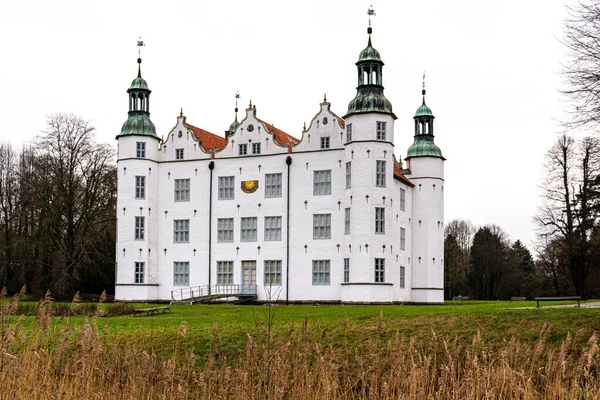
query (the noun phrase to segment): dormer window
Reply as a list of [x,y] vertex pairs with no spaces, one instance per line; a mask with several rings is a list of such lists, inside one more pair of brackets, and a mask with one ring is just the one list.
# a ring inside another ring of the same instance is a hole
[[378,140],[386,140],[386,122],[381,121],[377,121],[377,125],[376,138]]
[[176,160],[183,160],[184,158],[184,149],[182,148],[177,148],[179,149],[175,149],[175,156]]
[[330,147],[330,137],[328,136],[327,136],[319,138],[321,139],[320,145],[321,143],[321,149],[329,149]]
[[240,144],[239,147],[239,155],[242,156],[246,156],[247,154],[247,144]]
[[136,142],[136,157],[139,158],[145,158],[146,156],[146,143],[144,142]]

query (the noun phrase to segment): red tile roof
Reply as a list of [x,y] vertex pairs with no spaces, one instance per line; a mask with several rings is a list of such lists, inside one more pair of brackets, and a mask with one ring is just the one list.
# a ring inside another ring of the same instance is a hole
[[394,177],[397,179],[402,181],[412,187],[416,186],[404,175],[402,173],[398,163],[394,160]]
[[281,146],[287,146],[290,144],[296,144],[300,142],[300,140],[288,134],[277,128],[275,128],[271,125],[259,119],[259,121],[264,124],[268,132],[274,135],[274,140]]
[[205,151],[222,150],[227,144],[227,140],[222,137],[187,123],[186,122],[186,126],[193,132],[196,137],[200,142],[202,147]]

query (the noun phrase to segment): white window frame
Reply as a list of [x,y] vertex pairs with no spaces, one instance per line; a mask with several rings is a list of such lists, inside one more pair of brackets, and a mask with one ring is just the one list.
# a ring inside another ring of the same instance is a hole
[[351,223],[350,225],[351,219],[351,211],[350,207],[346,208],[345,209],[345,217],[344,234],[346,235],[351,233]]
[[190,179],[189,178],[185,179],[174,179],[174,202],[190,202]]
[[238,147],[239,151],[239,156],[247,156],[248,154],[248,146],[246,143],[242,143],[241,145],[240,143]]
[[324,136],[320,138],[320,148],[323,149],[330,149],[330,137],[328,136]]
[[275,173],[271,174],[265,174],[265,198],[277,198],[282,197],[282,173]]
[[184,149],[182,148],[176,148],[175,151],[175,159],[178,160],[183,160],[184,158]]
[[143,216],[135,216],[135,225],[134,236],[134,240],[145,240],[145,217]]
[[134,265],[134,283],[137,284],[144,284],[145,280],[145,262],[135,262]]
[[235,177],[233,176],[219,176],[218,179],[218,200],[234,200],[234,195]]
[[399,276],[400,274],[399,288],[404,289],[405,289],[406,285],[406,270],[405,266],[400,266]]
[[343,279],[343,283],[349,283],[350,281],[350,258],[344,258],[344,262]]
[[402,211],[406,211],[406,190],[402,188],[400,188],[400,210]]
[[234,281],[234,261],[217,261],[217,270],[216,285],[232,285]]
[[401,227],[400,230],[400,250],[406,250],[406,229],[403,227]]
[[352,141],[352,123],[350,123],[346,125],[346,141],[347,143]]
[[351,162],[349,161],[347,162],[346,162],[345,181],[346,185],[346,189],[350,189],[351,187],[351,177],[352,171]]
[[257,217],[242,217],[240,225],[240,242],[257,242]]
[[178,219],[173,221],[173,243],[189,243],[189,219]]
[[136,142],[136,158],[146,158],[146,142]]
[[145,195],[146,183],[145,176],[135,176],[135,199],[145,199]]
[[387,140],[387,123],[383,121],[377,121],[376,130],[376,139],[379,140]]
[[378,234],[385,234],[385,208],[383,207],[376,207],[375,210],[375,233]]
[[264,241],[281,241],[281,230],[282,216],[265,216],[264,221]]
[[376,186],[379,187],[386,187],[386,161],[384,160],[376,160]]
[[322,240],[327,239],[331,239],[331,214],[313,214],[313,239]]
[[331,170],[317,170],[313,172],[313,195],[331,195]]
[[255,155],[260,155],[261,153],[261,143],[259,142],[256,142],[252,143],[252,154]]
[[282,260],[264,260],[264,286],[281,286],[282,282]]
[[312,285],[316,285],[321,286],[326,285],[330,285],[330,260],[312,260]]
[[217,218],[217,242],[234,242],[234,218]]
[[175,261],[177,262],[173,262],[173,286],[189,286],[189,262]]
[[385,259],[383,258],[375,258],[374,263],[374,279],[375,283],[385,283]]

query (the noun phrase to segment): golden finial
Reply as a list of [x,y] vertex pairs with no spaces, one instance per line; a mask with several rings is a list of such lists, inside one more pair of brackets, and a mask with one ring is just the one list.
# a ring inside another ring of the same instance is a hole
[[249,108],[252,108],[252,101],[250,98],[249,104]]
[[326,92],[324,95],[324,102],[327,102]]
[[183,115],[183,110],[181,107],[180,113],[180,117],[184,116]]
[[304,130],[308,129],[306,127],[306,122],[304,122],[303,129]]

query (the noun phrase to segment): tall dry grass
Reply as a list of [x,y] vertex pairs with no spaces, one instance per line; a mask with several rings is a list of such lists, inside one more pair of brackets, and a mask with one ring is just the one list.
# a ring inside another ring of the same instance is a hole
[[[600,399],[598,336],[594,333],[583,347],[576,333],[567,337],[559,348],[546,345],[549,328],[545,324],[536,343],[523,343],[511,338],[500,344],[488,344],[477,334],[468,345],[432,333],[428,339],[420,342],[404,338],[398,334],[385,340],[377,339],[382,324],[372,327],[373,340],[358,342],[349,340],[335,346],[329,344],[327,330],[307,321],[284,334],[272,334],[269,326],[258,323],[253,331],[248,333],[245,346],[232,356],[215,345],[205,354],[195,354],[185,322],[170,337],[168,352],[163,349],[154,351],[152,339],[143,335],[133,338],[109,334],[99,327],[97,315],[76,326],[72,323],[57,331],[51,328],[49,306],[51,299],[49,293],[40,304],[35,327],[25,327],[22,318],[7,318],[8,310],[16,310],[18,298],[13,298],[4,309],[1,323],[0,364],[0,399],[168,399],[384,399],[397,398],[420,399]],[[346,325],[346,319],[340,322],[342,330]],[[218,326],[213,334],[219,336]]]

